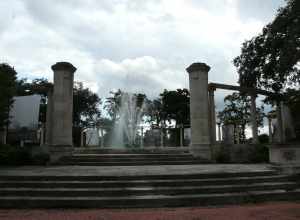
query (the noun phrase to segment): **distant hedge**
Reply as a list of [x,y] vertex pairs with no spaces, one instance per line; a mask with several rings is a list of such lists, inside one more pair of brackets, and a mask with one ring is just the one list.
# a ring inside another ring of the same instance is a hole
[[40,153],[32,155],[31,152],[31,148],[27,146],[25,147],[6,145],[0,145],[0,165],[4,166],[25,165],[46,165],[49,160],[49,155],[46,153]]

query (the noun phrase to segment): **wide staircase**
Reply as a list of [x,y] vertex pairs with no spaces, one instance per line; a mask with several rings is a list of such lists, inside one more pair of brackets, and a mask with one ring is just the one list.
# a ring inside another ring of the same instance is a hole
[[192,154],[188,152],[188,148],[184,148],[146,148],[142,149],[136,148],[131,149],[97,148],[80,148],[76,149],[72,156],[64,157],[59,162],[60,165],[69,165],[92,166],[131,166],[154,165],[185,165],[205,163],[198,158],[194,158]]
[[250,203],[269,201],[292,201],[300,199],[300,188],[297,176],[281,175],[273,171],[257,171],[255,172],[211,173],[164,175],[126,175],[116,176],[82,175],[75,176],[69,175],[60,175],[56,176],[46,175],[0,175],[0,208],[121,208],[164,207],[199,206]]
[[68,157],[64,157],[59,163],[61,165],[69,165],[92,166],[131,166],[152,165],[178,165],[199,164],[204,162],[194,157],[188,153],[165,153],[167,152],[161,153],[136,153],[132,152],[130,153],[108,153],[104,154],[94,153],[84,153],[74,154]]

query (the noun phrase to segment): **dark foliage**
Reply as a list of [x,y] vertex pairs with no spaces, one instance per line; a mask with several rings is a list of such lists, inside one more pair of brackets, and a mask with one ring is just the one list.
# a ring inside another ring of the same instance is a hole
[[234,64],[237,68],[239,75],[239,83],[243,86],[264,88],[277,93],[281,92],[288,86],[299,86],[300,78],[300,68],[299,64],[300,58],[300,0],[287,0],[287,5],[284,7],[279,9],[276,18],[269,24],[264,27],[262,33],[255,37],[243,43],[241,55],[234,59]]
[[16,77],[17,73],[14,69],[14,68],[7,64],[0,64],[0,116],[0,129],[2,129],[7,126],[8,126],[9,122],[9,112],[11,107],[13,103],[13,97],[16,93]]

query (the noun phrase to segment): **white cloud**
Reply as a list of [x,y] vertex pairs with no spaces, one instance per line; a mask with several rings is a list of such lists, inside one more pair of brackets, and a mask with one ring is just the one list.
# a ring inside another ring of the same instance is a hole
[[[200,1],[192,0],[188,1],[184,0],[120,0],[87,0],[83,1],[77,0],[62,1],[58,0],[13,0],[0,2],[0,15],[6,19],[0,19],[0,62],[7,62],[15,66],[20,75],[32,78],[37,77],[44,77],[52,79],[51,65],[58,61],[66,60],[73,63],[78,69],[75,76],[75,80],[84,81],[87,86],[98,92],[103,97],[107,96],[110,90],[120,88],[127,90],[143,92],[152,97],[156,95],[165,88],[170,89],[188,86],[185,68],[192,63],[198,61],[206,62],[212,67],[209,77],[211,81],[235,84],[237,80],[237,75],[232,64],[232,59],[239,54],[241,43],[259,32],[264,24],[270,20],[270,16],[264,17],[257,4],[255,9],[260,16],[249,16],[245,18],[242,11],[250,8],[243,8],[243,0],[204,0]],[[278,0],[278,4],[272,4],[271,12],[282,2]],[[220,94],[217,101],[221,99],[222,94]]]

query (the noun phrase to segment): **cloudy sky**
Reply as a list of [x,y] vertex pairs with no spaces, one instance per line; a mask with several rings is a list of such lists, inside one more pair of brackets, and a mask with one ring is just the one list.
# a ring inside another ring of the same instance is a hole
[[[6,62],[14,66],[20,76],[29,78],[44,77],[52,81],[52,72],[50,66],[58,61],[69,61],[78,69],[75,75],[75,80],[82,81],[102,97],[107,97],[111,90],[120,88],[129,91],[143,92],[153,98],[165,88],[170,89],[188,87],[188,76],[184,69],[193,62],[205,62],[212,67],[208,77],[210,81],[233,84],[237,83],[237,75],[232,61],[235,56],[239,55],[241,43],[260,32],[263,26],[274,18],[277,9],[284,4],[284,0],[114,0],[0,0],[0,62]],[[217,103],[221,102],[223,92],[217,92]]]

